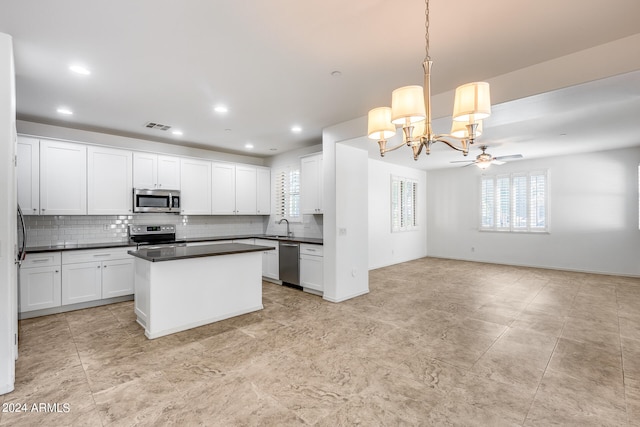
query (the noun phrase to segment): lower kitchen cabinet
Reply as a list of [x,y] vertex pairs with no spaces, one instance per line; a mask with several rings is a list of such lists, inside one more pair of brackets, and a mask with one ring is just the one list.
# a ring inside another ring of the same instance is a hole
[[134,259],[126,253],[127,248],[116,248],[114,249],[73,251],[64,252],[62,258],[62,304],[65,305],[110,298],[134,294]]
[[323,283],[323,246],[306,244],[300,244],[300,285],[305,289],[309,289],[314,291],[323,292],[324,288]]
[[90,263],[67,264],[62,266],[62,304],[65,305],[78,303],[96,300],[101,298],[101,262],[88,262]]
[[112,260],[103,262],[102,267],[102,299],[110,298],[133,294],[134,292],[134,277],[135,273],[134,260],[130,255],[129,259]]
[[268,278],[275,280],[279,280],[279,242],[277,241],[257,239],[255,241],[256,245],[273,247],[275,250],[264,251],[262,258],[262,273],[263,277]]
[[56,307],[61,306],[61,277],[60,252],[40,254],[28,254],[20,270],[19,277],[20,283],[19,312],[25,312]]

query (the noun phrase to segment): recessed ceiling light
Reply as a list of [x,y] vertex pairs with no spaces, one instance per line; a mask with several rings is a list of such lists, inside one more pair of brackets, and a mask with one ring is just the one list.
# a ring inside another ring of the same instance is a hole
[[173,129],[172,134],[178,136],[182,136],[183,134],[183,132],[179,130],[174,130]]
[[303,130],[302,129],[301,127],[296,125],[291,128],[291,131],[295,133],[299,133]]
[[254,145],[250,143],[246,143],[245,146],[245,148],[250,150],[254,148]]
[[277,151],[277,148],[270,148],[270,151]]
[[91,73],[91,71],[85,67],[84,67],[80,65],[71,65],[70,67],[69,65],[69,70],[75,73],[82,75],[90,75]]
[[62,107],[61,107],[57,109],[57,112],[64,115],[73,115],[73,113],[70,109]]
[[218,113],[226,113],[228,112],[228,108],[226,106],[222,105],[217,105],[219,106],[214,107],[214,111]]
[[340,77],[342,75],[341,71],[337,70],[331,72],[331,76],[336,77]]

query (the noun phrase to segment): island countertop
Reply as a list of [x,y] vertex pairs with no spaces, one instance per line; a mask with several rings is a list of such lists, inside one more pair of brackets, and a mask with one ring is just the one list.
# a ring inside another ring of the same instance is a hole
[[222,244],[216,244],[196,246],[166,247],[153,249],[145,248],[126,252],[133,256],[152,262],[170,261],[184,259],[205,257],[237,254],[241,253],[266,251],[275,249],[272,247],[238,243],[226,243]]

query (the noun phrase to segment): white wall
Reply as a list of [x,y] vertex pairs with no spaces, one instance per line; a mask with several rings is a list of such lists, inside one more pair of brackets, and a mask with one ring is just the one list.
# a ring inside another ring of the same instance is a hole
[[[426,190],[427,186],[426,171],[390,164],[380,160],[369,159],[368,184],[369,191],[368,212],[369,231],[368,236],[369,260],[369,269],[374,269],[423,257],[427,254]],[[418,182],[417,208],[418,228],[410,231],[391,233],[391,179],[392,175],[413,179]]]
[[171,155],[202,158],[206,159],[241,163],[259,165],[263,165],[264,159],[247,155],[232,154],[183,146],[177,140],[175,145],[161,142],[83,130],[26,121],[18,120],[17,125],[18,133],[25,135],[76,142],[110,146],[137,151],[144,151]]
[[368,292],[368,250],[367,205],[368,189],[367,178],[368,160],[366,151],[348,147],[338,143],[362,136],[366,129],[366,117],[361,118],[323,129],[323,165],[324,173],[323,188],[324,230],[323,234],[324,244],[324,299],[334,302],[342,301]]
[[17,271],[14,263],[15,257],[17,204],[14,159],[16,143],[15,124],[15,89],[12,41],[10,36],[0,33],[0,159],[1,163],[0,170],[0,394],[8,393],[14,389],[16,347],[14,343],[14,337],[17,332]]
[[480,169],[473,167],[448,169],[428,172],[427,211],[427,252],[429,256],[518,265],[633,276],[640,276],[640,232],[638,228],[638,166],[640,162],[640,147],[531,160],[514,161],[498,167],[492,166],[487,173],[505,173],[541,169],[548,169],[549,193],[549,234],[521,234],[478,231],[479,217],[479,189]]

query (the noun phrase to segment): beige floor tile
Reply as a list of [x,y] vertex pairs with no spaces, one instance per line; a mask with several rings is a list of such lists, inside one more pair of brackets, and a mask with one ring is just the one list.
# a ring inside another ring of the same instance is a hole
[[115,425],[253,425],[257,426],[418,425],[635,425],[640,408],[640,344],[639,336],[640,279],[427,258],[370,271],[370,293],[338,304],[290,288],[263,282],[264,310],[148,341],[135,318],[132,301],[21,321],[16,391],[0,397],[0,402],[34,401],[71,403],[68,414],[0,414],[0,425]]

